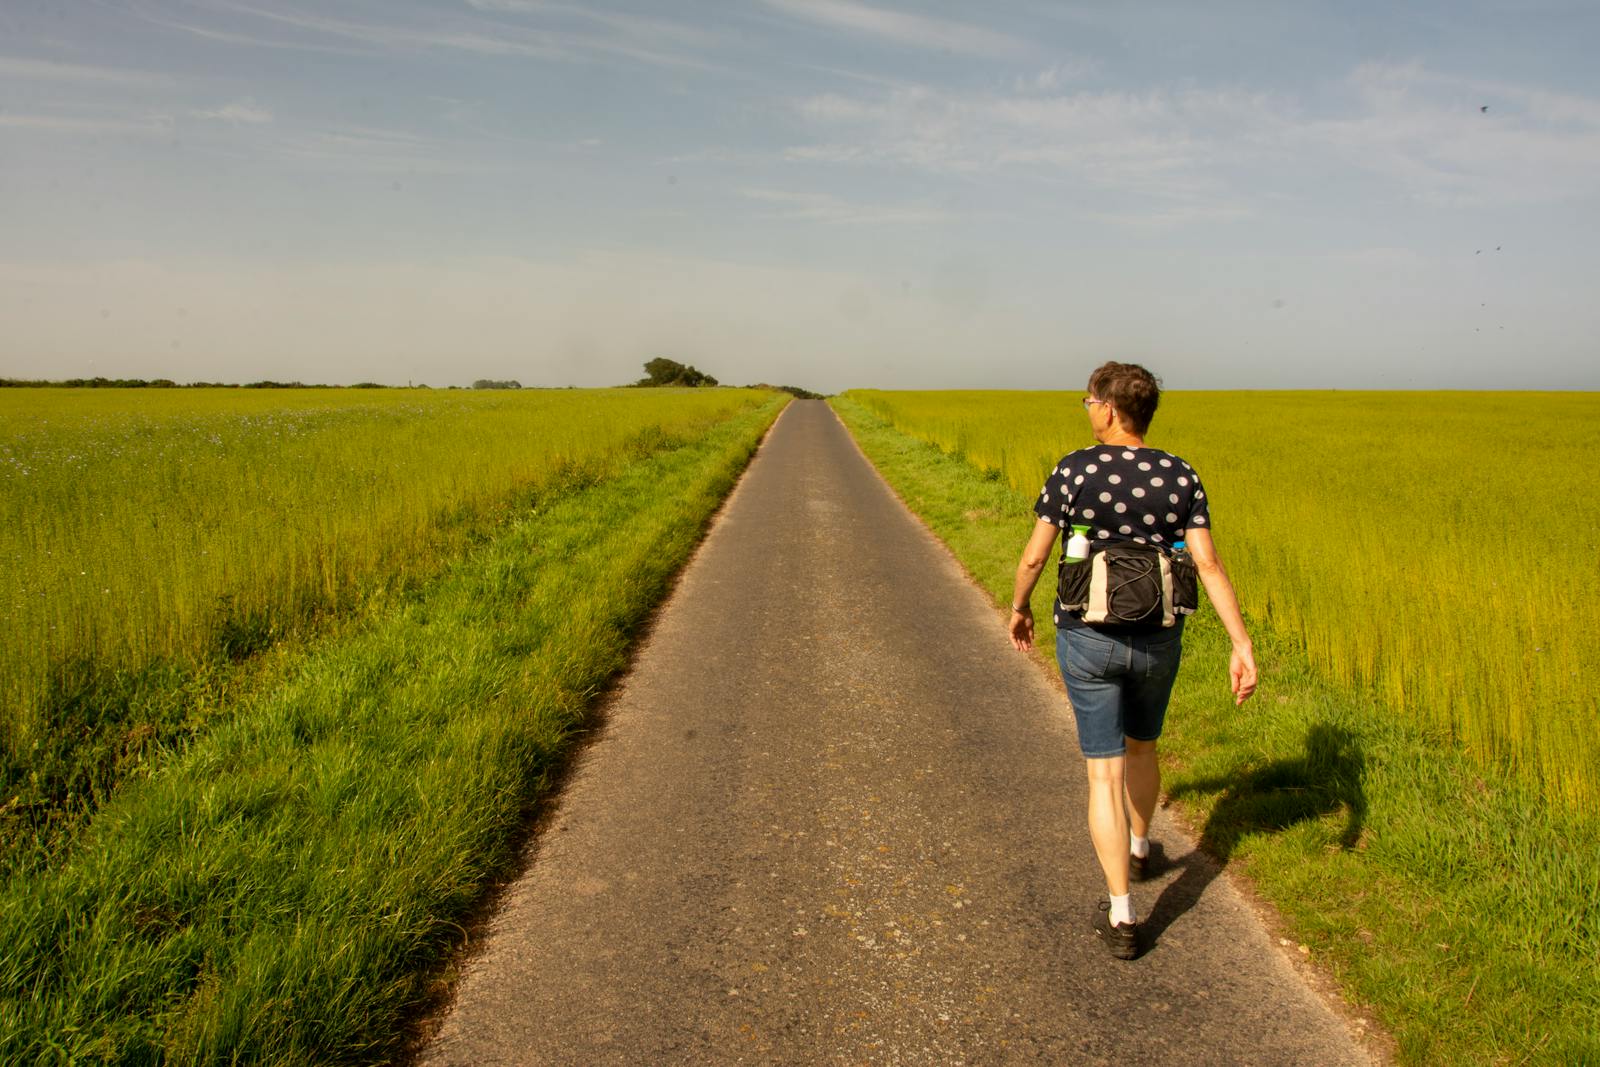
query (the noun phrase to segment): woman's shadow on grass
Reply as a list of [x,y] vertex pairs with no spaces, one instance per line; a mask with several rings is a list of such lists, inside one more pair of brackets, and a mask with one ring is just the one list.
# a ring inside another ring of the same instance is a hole
[[1343,810],[1346,821],[1338,840],[1344,850],[1356,847],[1365,824],[1367,804],[1363,786],[1365,759],[1355,735],[1343,728],[1317,723],[1307,731],[1304,756],[1277,760],[1258,768],[1236,774],[1183,783],[1169,792],[1169,797],[1221,792],[1202,831],[1197,849],[1175,862],[1184,872],[1164,889],[1141,927],[1152,945],[1171,923],[1188,911],[1230,859],[1239,842],[1248,835],[1278,831]]

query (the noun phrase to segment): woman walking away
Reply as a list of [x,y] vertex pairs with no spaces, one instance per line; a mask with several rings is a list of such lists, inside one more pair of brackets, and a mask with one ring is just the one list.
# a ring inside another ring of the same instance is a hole
[[1240,705],[1256,690],[1257,674],[1252,648],[1231,583],[1212,542],[1208,502],[1198,474],[1182,458],[1145,445],[1144,438],[1159,401],[1160,383],[1142,366],[1108,361],[1092,373],[1083,402],[1097,445],[1067,454],[1050,475],[1034,507],[1039,520],[1018,564],[1009,628],[1012,644],[1024,652],[1033,646],[1034,622],[1029,600],[1059,535],[1067,535],[1053,615],[1057,628],[1057,655],[1076,721],[1080,747],[1087,764],[1089,830],[1107,885],[1109,900],[1100,904],[1095,927],[1119,960],[1139,955],[1138,923],[1130,901],[1129,879],[1142,880],[1153,866],[1148,835],[1161,784],[1155,749],[1180,661],[1183,619],[1195,606],[1195,571],[1232,641],[1229,671],[1232,694]]

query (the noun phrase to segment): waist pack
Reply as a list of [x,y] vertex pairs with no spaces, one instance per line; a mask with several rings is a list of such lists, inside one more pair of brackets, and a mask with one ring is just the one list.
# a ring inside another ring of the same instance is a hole
[[1198,608],[1198,575],[1193,559],[1184,551],[1173,552],[1159,546],[1117,542],[1094,548],[1086,559],[1076,562],[1059,562],[1059,599],[1064,609],[1078,615],[1084,623],[1143,626],[1167,628],[1174,626],[1180,616],[1191,614]]

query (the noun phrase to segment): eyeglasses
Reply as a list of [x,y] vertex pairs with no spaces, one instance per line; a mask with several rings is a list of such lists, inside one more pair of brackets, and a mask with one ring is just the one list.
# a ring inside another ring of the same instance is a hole
[[1086,412],[1093,404],[1105,404],[1109,402],[1086,396],[1082,398],[1082,404]]

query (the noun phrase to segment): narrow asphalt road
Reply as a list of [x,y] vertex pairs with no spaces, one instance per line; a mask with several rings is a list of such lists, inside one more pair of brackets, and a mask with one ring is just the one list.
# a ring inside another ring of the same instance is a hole
[[1340,1064],[1368,1062],[1342,1020],[1307,987],[1244,902],[1162,819],[1156,825],[1174,866],[1162,879],[1134,886],[1135,905],[1158,937],[1134,963],[1112,960],[1089,927],[1101,883],[1083,825],[1084,776],[1064,695],[1005,640],[1001,618],[930,534],[897,501],[823,402],[796,401],[782,416],[683,578],[607,712],[604,730],[580,755],[519,881],[507,891],[422,1062],[431,1065],[546,1064]]

